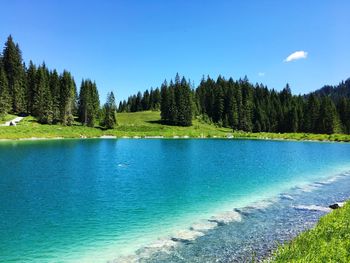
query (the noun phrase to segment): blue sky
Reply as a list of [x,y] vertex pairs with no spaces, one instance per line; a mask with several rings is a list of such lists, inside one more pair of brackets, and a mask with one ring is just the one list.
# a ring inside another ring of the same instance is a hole
[[[0,31],[0,41],[2,46],[9,34],[19,43],[26,63],[31,59],[38,64],[45,60],[48,67],[60,70],[67,69],[72,72],[79,86],[82,78],[89,78],[96,81],[103,102],[108,91],[112,90],[116,93],[117,99],[123,99],[137,91],[159,86],[165,78],[170,79],[178,72],[198,84],[204,74],[216,78],[219,74],[236,79],[247,75],[250,81],[263,83],[280,91],[288,81],[294,94],[304,93],[321,87],[326,84],[335,84],[350,76],[350,27],[348,15],[350,10],[350,1],[218,1],[158,1],[154,0],[142,1],[36,1],[21,1],[13,0],[1,2]],[[287,62],[287,57],[297,51],[292,60]]]

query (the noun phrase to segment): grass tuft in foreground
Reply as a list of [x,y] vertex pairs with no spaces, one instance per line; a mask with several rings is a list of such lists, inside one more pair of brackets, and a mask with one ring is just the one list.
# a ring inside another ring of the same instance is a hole
[[338,262],[336,263],[345,262],[350,262],[350,201],[344,207],[333,211],[329,214],[321,218],[316,227],[301,234],[289,243],[278,248],[273,257],[272,262],[280,263],[291,262]]

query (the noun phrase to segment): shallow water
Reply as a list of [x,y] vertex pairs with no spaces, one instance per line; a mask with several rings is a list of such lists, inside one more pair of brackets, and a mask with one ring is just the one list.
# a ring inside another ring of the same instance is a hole
[[[312,225],[326,211],[312,211],[304,208],[309,205],[327,206],[329,201],[348,198],[349,184],[347,175],[335,179],[347,182],[339,185],[336,180],[318,184],[307,184],[350,170],[350,144],[339,143],[291,142],[234,140],[131,140],[98,139],[94,140],[60,140],[52,141],[0,142],[0,201],[1,205],[0,220],[0,262],[97,262],[133,260],[164,262],[222,262],[246,259],[253,254],[264,256],[274,243],[273,239],[286,240],[303,229]],[[254,246],[258,237],[265,237],[262,248]],[[339,187],[344,187],[342,195],[338,195]],[[283,192],[288,192],[282,199],[279,194]],[[301,184],[303,188],[290,189]]]
[[330,211],[329,205],[335,203],[350,199],[350,173],[346,173],[329,184],[319,185],[311,192],[301,188],[290,189],[288,193],[283,193],[272,199],[271,205],[267,207],[245,207],[234,210],[241,214],[242,218],[239,222],[235,221],[222,225],[210,230],[206,231],[204,235],[192,241],[182,241],[170,248],[164,247],[156,251],[154,250],[145,257],[140,249],[138,256],[141,262],[156,262],[160,263],[179,262],[252,262],[252,260],[261,261],[270,256],[272,252],[278,245],[290,240],[302,232],[314,226],[321,217]]

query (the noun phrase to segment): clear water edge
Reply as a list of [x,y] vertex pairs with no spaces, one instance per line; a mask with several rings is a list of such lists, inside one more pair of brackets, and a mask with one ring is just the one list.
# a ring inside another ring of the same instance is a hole
[[[297,183],[292,183],[281,186],[280,188],[272,187],[266,191],[268,193],[261,193],[257,199],[253,192],[252,197],[243,197],[238,200],[227,201],[219,207],[211,208],[213,209],[208,208],[208,213],[201,215],[193,215],[188,218],[189,219],[183,218],[183,222],[176,223],[175,226],[161,236],[157,236],[157,240],[163,241],[166,247],[166,240],[171,240],[171,238],[176,237],[178,233],[184,230],[191,231],[191,226],[210,219],[225,213],[243,209],[247,207],[250,207],[258,209],[263,209],[278,201],[278,198],[280,194],[288,193],[291,189],[296,188],[302,189],[303,191],[312,192],[308,187],[313,187],[313,183],[331,180],[334,184],[337,180],[332,180],[342,174],[350,171],[350,166],[346,169],[335,169],[337,173],[331,172],[323,177],[318,177],[319,180],[309,181],[301,181]],[[123,251],[118,251],[121,253],[114,257],[114,262],[134,261],[138,258],[136,254],[137,250],[150,245],[156,241],[152,235],[148,239],[140,240],[135,240],[131,243],[129,248]],[[99,257],[88,255],[77,260],[81,262],[94,262],[95,259]],[[115,252],[115,246],[113,246],[108,250]],[[109,253],[103,252],[100,254],[105,255]],[[238,220],[233,217],[232,222]],[[157,231],[156,226],[153,231]],[[332,177],[328,175],[333,173]],[[193,241],[197,238],[194,236]],[[151,256],[151,253],[146,256]],[[338,201],[344,201],[343,199]],[[113,257],[109,257],[110,260]]]

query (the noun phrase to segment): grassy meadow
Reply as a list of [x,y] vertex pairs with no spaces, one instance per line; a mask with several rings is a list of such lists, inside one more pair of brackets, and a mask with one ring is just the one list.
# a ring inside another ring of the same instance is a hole
[[278,263],[291,262],[338,262],[336,263],[345,262],[350,262],[350,203],[348,202],[344,207],[333,211],[329,214],[321,218],[316,227],[303,233],[289,243],[278,248],[273,257],[272,262]]
[[[38,123],[35,118],[30,116],[26,117],[15,127],[0,127],[0,139],[48,138],[78,138],[85,137],[90,138],[104,136],[131,137],[156,137],[160,136],[166,138],[182,137],[199,138],[225,138],[229,137],[238,138],[261,139],[273,139],[308,140],[331,141],[341,141],[350,142],[350,135],[338,134],[327,135],[323,134],[289,133],[250,133],[237,131],[233,131],[229,128],[219,127],[213,124],[209,124],[198,118],[193,120],[193,125],[189,127],[182,127],[166,125],[160,123],[160,113],[156,111],[142,111],[144,112],[126,113],[118,113],[117,117],[118,125],[115,129],[105,130],[98,126],[94,128],[86,127],[77,122],[73,126],[51,125],[43,125]],[[0,122],[3,123],[16,117],[13,115],[8,115]]]

